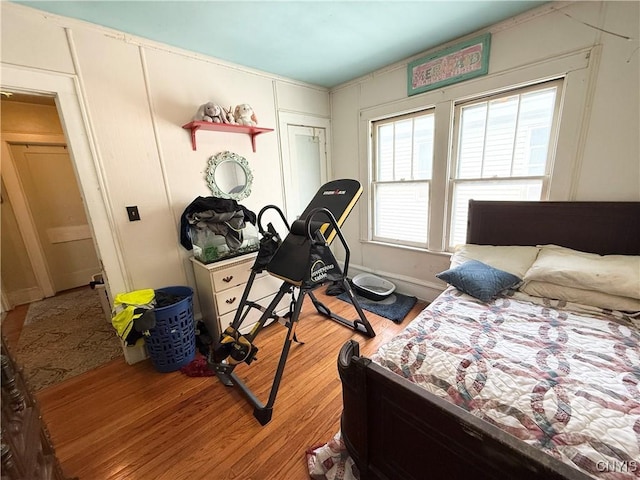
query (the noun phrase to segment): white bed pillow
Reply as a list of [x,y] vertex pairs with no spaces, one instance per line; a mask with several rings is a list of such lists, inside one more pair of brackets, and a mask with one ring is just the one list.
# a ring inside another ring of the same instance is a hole
[[640,299],[640,256],[620,255],[601,255],[577,251],[567,248],[554,245],[540,246],[540,251],[537,258],[523,278],[525,284],[532,281],[546,282],[557,285],[604,293],[629,298]]
[[561,300],[606,309],[616,310],[624,312],[640,312],[640,300],[633,298],[611,295],[606,293],[595,291],[563,286],[545,282],[531,281],[522,286],[519,290],[529,295],[546,298]]
[[451,258],[451,268],[456,267],[469,260],[476,260],[514,275],[521,279],[523,278],[534,262],[539,252],[539,248],[534,246],[503,246],[464,244],[455,247],[454,253]]

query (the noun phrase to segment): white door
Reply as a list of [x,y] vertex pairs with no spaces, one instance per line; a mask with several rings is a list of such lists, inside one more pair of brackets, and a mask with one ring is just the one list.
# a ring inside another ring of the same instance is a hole
[[55,291],[57,292],[88,284],[93,274],[101,271],[92,236],[85,212],[83,202],[66,146],[32,145],[14,144],[10,147],[20,181],[46,262],[48,271]]
[[285,195],[285,202],[288,222],[292,222],[301,214],[320,187],[327,182],[328,175],[327,170],[328,157],[326,128],[322,127],[287,124],[286,128],[288,144],[286,149],[289,155],[284,157]]

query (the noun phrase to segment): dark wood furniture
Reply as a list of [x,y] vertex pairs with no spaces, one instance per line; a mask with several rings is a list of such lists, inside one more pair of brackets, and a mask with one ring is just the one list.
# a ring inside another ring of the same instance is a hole
[[1,364],[1,378],[2,382],[1,395],[1,420],[2,424],[0,447],[2,480],[66,480],[54,451],[49,434],[43,422],[37,402],[26,383],[22,372],[7,348],[4,337],[2,337]]
[[532,245],[555,244],[581,251],[606,255],[612,254],[633,255],[640,255],[640,202],[517,202],[475,201],[471,200],[469,204],[467,243],[493,245]]
[[[343,411],[341,421],[341,432],[347,448],[361,472],[361,480],[376,479],[390,479],[417,480],[426,478],[467,479],[586,479],[591,477],[530,446],[484,421],[359,355],[358,343],[352,340],[344,345],[339,354],[338,366],[343,388]],[[490,202],[470,201],[467,243],[494,245],[521,245],[556,244],[578,250],[602,254],[640,255],[640,202]]]

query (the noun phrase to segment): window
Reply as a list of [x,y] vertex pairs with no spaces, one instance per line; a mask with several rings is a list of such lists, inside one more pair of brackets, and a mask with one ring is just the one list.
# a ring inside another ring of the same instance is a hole
[[[400,245],[428,248],[430,244],[438,249],[449,249],[466,240],[466,225],[469,200],[540,200],[548,198],[548,188],[558,120],[562,79],[461,102],[451,99],[448,106],[372,121],[372,171],[371,184],[372,240]],[[434,159],[434,146],[436,142],[452,156],[448,159]],[[448,116],[437,125],[452,124],[449,131],[435,133],[436,115]],[[430,217],[437,227],[429,239],[428,225]],[[434,169],[434,161],[438,161],[439,169]],[[434,192],[444,192],[432,199]],[[434,170],[442,173],[433,176]]]
[[372,187],[373,195],[373,240],[426,247],[429,206],[429,194],[433,160],[434,126],[434,112],[424,112],[373,122],[374,163]]
[[535,86],[457,105],[455,109],[455,128],[453,164],[449,193],[451,197],[451,216],[449,240],[449,248],[466,241],[466,224],[469,200],[542,200],[545,196],[549,173],[552,132],[558,109],[559,100],[558,89],[560,81]]

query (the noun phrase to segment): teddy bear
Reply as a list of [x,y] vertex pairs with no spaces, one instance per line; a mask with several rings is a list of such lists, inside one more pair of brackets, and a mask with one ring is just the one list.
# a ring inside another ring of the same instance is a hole
[[222,108],[218,105],[212,102],[208,102],[200,106],[196,114],[193,118],[194,121],[204,121],[216,123],[223,123],[224,114]]
[[251,106],[247,104],[240,104],[235,107],[234,114],[235,121],[240,125],[253,126],[257,126],[257,119],[255,114]]
[[235,120],[234,115],[233,108],[231,105],[228,109],[224,107],[222,107],[223,113],[223,123],[231,124],[233,125],[237,125],[237,123]]

